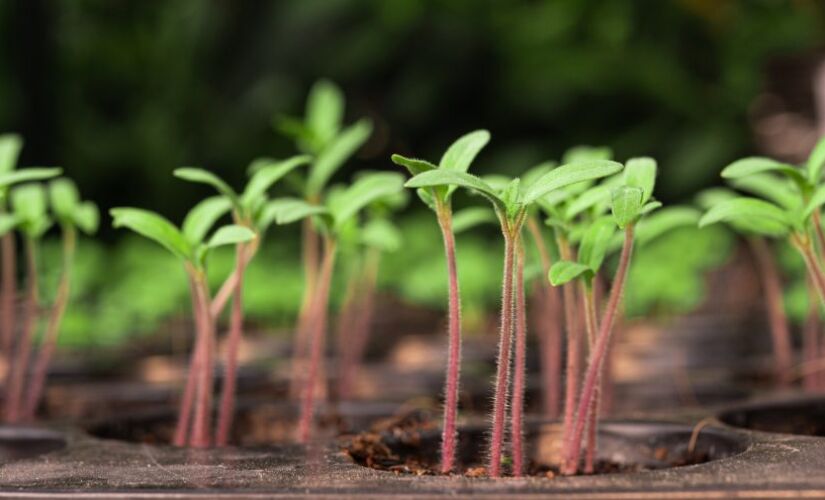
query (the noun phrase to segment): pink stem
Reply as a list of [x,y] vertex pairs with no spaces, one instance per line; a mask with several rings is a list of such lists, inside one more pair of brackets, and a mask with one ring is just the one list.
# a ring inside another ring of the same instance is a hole
[[310,335],[311,345],[309,371],[305,383],[298,432],[298,441],[302,443],[308,443],[311,437],[311,433],[315,401],[315,390],[318,383],[318,376],[322,371],[324,339],[327,326],[327,309],[329,297],[329,291],[333,274],[336,250],[336,242],[330,237],[325,237],[324,255],[319,276],[320,281],[317,286],[314,305],[311,309],[313,319]]
[[597,384],[598,379],[601,373],[605,356],[609,343],[613,325],[613,321],[620,302],[633,248],[633,224],[628,224],[625,229],[625,236],[619,264],[602,321],[600,325],[595,347],[591,355],[577,409],[574,427],[565,429],[565,451],[561,472],[566,475],[575,474],[578,468],[583,432],[588,419],[588,411],[591,407]]
[[514,249],[512,239],[505,226],[505,247],[502,291],[501,322],[494,402],[490,452],[488,471],[489,477],[499,477],[501,473],[501,467],[505,421],[508,396],[509,376],[510,372],[513,316],[513,289]]
[[[819,356],[818,351],[819,311],[819,301],[816,295],[816,291],[809,279],[808,286],[808,310],[805,321],[803,331],[803,357],[805,363],[814,363]],[[818,390],[820,374],[816,372],[805,372],[803,379],[803,386],[808,391]]]
[[320,258],[319,237],[313,226],[312,220],[308,218],[302,221],[302,247],[305,285],[293,345],[293,351],[290,384],[290,395],[294,398],[298,398],[304,385],[302,375],[305,371],[307,352],[309,345],[313,320],[310,310],[313,306],[318,279]]
[[244,277],[247,264],[255,250],[250,246],[239,244],[236,251],[236,275],[238,276],[234,293],[230,321],[230,329],[227,344],[226,360],[224,368],[224,378],[215,441],[216,446],[225,446],[228,441],[233,421],[235,409],[235,398],[237,379],[238,352],[243,336],[243,295]]
[[[579,328],[575,292],[575,283],[571,282],[562,286],[563,296],[565,324],[567,335],[567,349],[565,391],[565,401],[563,427],[565,434],[572,428],[575,412],[575,399],[578,389],[578,381],[580,369],[580,359],[581,333]],[[558,240],[561,257],[565,260],[573,260],[572,251],[564,238],[560,236]]]
[[12,362],[12,351],[14,347],[15,325],[15,317],[16,313],[15,306],[17,281],[16,274],[16,255],[14,234],[10,232],[3,236],[0,251],[2,255],[2,282],[0,286],[0,314],[2,318],[0,325],[2,332],[0,336],[2,343],[3,354],[7,357],[7,362]]
[[198,313],[201,317],[201,330],[199,334],[202,343],[199,363],[197,363],[197,383],[195,395],[195,404],[190,446],[197,448],[205,448],[211,446],[211,436],[210,427],[212,408],[212,395],[214,383],[214,323],[209,313],[210,300],[205,278],[199,274],[196,280],[196,296],[199,304]]
[[360,268],[350,273],[343,302],[336,321],[336,331],[338,358],[338,371],[336,397],[340,400],[349,400],[352,395],[352,381],[354,377],[355,351],[355,337],[357,309],[362,305],[357,298],[361,277]]
[[523,443],[523,416],[524,408],[526,357],[526,306],[524,288],[524,262],[525,254],[520,235],[516,235],[517,260],[515,282],[515,338],[514,371],[511,416],[511,441],[513,460],[512,476],[519,477],[523,474],[523,462],[524,458]]
[[202,324],[203,316],[200,311],[200,305],[196,288],[194,271],[188,268],[190,292],[192,303],[192,314],[195,325],[195,338],[189,364],[185,388],[181,400],[176,428],[173,439],[173,446],[183,447],[187,445],[191,428],[191,418],[198,376],[202,354],[202,336],[200,332],[205,328]]
[[[601,372],[596,382],[596,386],[593,399],[589,411],[589,418],[587,424],[587,442],[585,458],[585,473],[589,474],[594,472],[594,465],[597,446],[597,425],[599,414],[601,383],[603,376]],[[587,288],[583,287],[582,292],[584,310],[586,315],[586,325],[588,333],[589,349],[591,353],[595,347],[595,338],[598,325],[594,292],[592,287]]]

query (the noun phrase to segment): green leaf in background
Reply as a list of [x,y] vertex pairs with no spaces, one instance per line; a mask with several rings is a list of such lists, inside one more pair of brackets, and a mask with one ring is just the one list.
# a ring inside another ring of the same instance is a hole
[[110,213],[113,218],[113,227],[118,228],[127,228],[159,244],[181,259],[188,260],[193,259],[193,250],[183,234],[170,222],[165,218],[155,213],[142,209],[125,207],[111,209]]
[[821,181],[823,166],[825,166],[825,136],[820,138],[815,146],[810,153],[806,163],[806,168],[808,175],[808,179],[811,184],[816,185]]
[[84,201],[77,206],[72,216],[73,222],[79,229],[88,235],[91,235],[97,232],[99,226],[100,216],[98,208],[96,204],[90,201]]
[[207,247],[214,248],[219,246],[230,245],[252,241],[256,238],[256,233],[247,227],[231,224],[219,228],[212,236],[206,244]]
[[311,204],[303,200],[294,198],[286,198],[284,199],[275,200],[268,205],[268,209],[274,217],[276,223],[280,225],[287,224],[315,215],[329,215],[329,210],[325,207]]
[[584,234],[581,241],[578,258],[579,262],[587,266],[595,273],[600,269],[616,229],[616,223],[609,217],[600,217],[591,223]]
[[605,186],[596,186],[584,192],[565,207],[564,215],[567,220],[571,220],[581,213],[601,203],[609,203],[610,199],[610,189]]
[[0,188],[24,182],[44,180],[62,175],[62,169],[57,167],[54,168],[28,168],[4,173],[0,173]]
[[335,225],[339,226],[355,215],[363,208],[382,198],[394,195],[402,190],[404,185],[404,178],[400,173],[390,172],[378,172],[361,176],[351,185],[335,200],[331,198],[328,202],[328,207],[335,220]]
[[[687,226],[690,227],[697,225],[701,217],[701,213],[696,208],[685,206],[669,206],[640,220],[635,229],[634,236],[637,243],[640,247],[658,238],[662,235],[678,228]],[[622,245],[622,237],[614,238],[614,240],[611,244],[611,248],[615,247],[617,250]]]
[[17,215],[5,213],[0,213],[0,236],[2,236],[16,228],[20,221],[19,217]]
[[244,191],[241,196],[241,204],[249,209],[253,202],[261,197],[277,182],[283,177],[298,167],[307,164],[311,161],[311,157],[307,155],[296,156],[282,161],[273,161],[256,165],[249,181]]
[[627,225],[635,222],[639,217],[642,206],[642,201],[643,193],[641,188],[629,186],[622,186],[614,189],[611,194],[612,206],[611,208],[614,219],[619,228],[624,229]]
[[527,187],[523,200],[524,204],[530,204],[552,191],[575,183],[602,178],[617,173],[624,167],[619,163],[606,160],[587,160],[563,165],[552,170],[538,179],[532,186]]
[[490,133],[485,130],[476,130],[461,137],[452,144],[443,155],[439,163],[439,168],[462,172],[466,172],[477,155],[486,145],[490,139]]
[[825,184],[817,187],[808,203],[805,208],[804,213],[805,217],[810,216],[814,211],[819,209],[825,202]]
[[781,236],[787,234],[791,226],[791,222],[787,213],[775,205],[760,199],[745,197],[741,197],[720,202],[712,206],[702,217],[699,222],[699,227],[703,227],[720,222],[732,222],[747,230],[769,236]]
[[626,162],[624,170],[625,185],[641,188],[643,192],[642,203],[646,203],[652,196],[654,189],[657,171],[657,164],[654,159],[647,157],[631,158]]
[[530,168],[521,175],[522,183],[523,186],[529,186],[536,182],[541,177],[559,165],[554,161],[546,161]]
[[589,266],[576,262],[564,260],[560,260],[553,263],[548,275],[548,279],[553,286],[559,286],[567,283],[581,276],[592,276],[592,271]]
[[46,189],[40,184],[32,183],[19,186],[12,190],[11,195],[11,205],[14,212],[24,224],[36,222],[46,216],[48,207]]
[[373,129],[371,121],[367,119],[362,119],[354,124],[347,127],[320,151],[310,169],[306,187],[308,196],[316,196],[320,194],[336,171],[367,141],[371,134]]
[[339,87],[331,81],[326,79],[321,79],[314,84],[310,90],[307,100],[306,111],[306,125],[318,145],[322,147],[338,134],[342,124],[345,104],[343,93]]
[[801,199],[798,189],[794,183],[787,179],[773,174],[766,173],[762,174],[755,174],[730,180],[729,184],[737,189],[763,198],[791,211],[795,211],[801,209]]
[[55,215],[62,220],[71,220],[80,202],[79,194],[76,185],[70,180],[66,178],[61,178],[53,180],[49,184],[49,196],[52,209]]
[[582,161],[599,160],[611,160],[613,156],[612,150],[607,147],[598,147],[583,145],[579,145],[568,149],[563,155],[562,159],[562,163],[565,164]]
[[173,175],[181,179],[192,182],[206,184],[211,186],[216,189],[219,193],[228,198],[234,206],[239,206],[240,202],[237,194],[227,183],[211,172],[202,168],[190,167],[182,167],[174,170]]
[[17,134],[2,134],[0,137],[0,174],[10,172],[14,170],[21,150],[23,145],[23,139]]
[[786,175],[800,182],[805,182],[805,179],[800,170],[791,165],[785,164],[769,158],[763,157],[748,157],[736,161],[724,168],[721,173],[722,177],[728,179],[734,179],[760,173],[771,172],[778,172]]
[[231,210],[232,206],[230,201],[225,196],[214,196],[205,199],[198,203],[189,211],[184,220],[182,226],[182,233],[188,243],[193,247],[202,243],[208,233],[217,221]]
[[361,242],[367,246],[378,249],[383,252],[394,252],[400,250],[402,243],[402,236],[398,228],[389,221],[385,219],[373,219],[368,222],[361,231]]
[[458,234],[482,224],[488,223],[497,224],[497,219],[494,213],[488,207],[470,207],[458,211],[453,214],[452,223],[453,234]]
[[420,173],[430,170],[434,170],[438,168],[437,166],[425,160],[408,158],[398,154],[393,154],[390,159],[396,164],[404,167],[414,176]]
[[709,209],[716,204],[740,197],[737,193],[727,188],[721,187],[714,187],[702,191],[696,195],[696,202],[698,206],[705,210]]

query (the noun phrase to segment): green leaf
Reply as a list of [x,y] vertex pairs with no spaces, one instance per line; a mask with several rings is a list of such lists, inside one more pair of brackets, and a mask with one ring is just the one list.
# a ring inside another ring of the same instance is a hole
[[312,216],[317,216],[329,215],[329,210],[325,207],[311,204],[303,200],[294,198],[286,198],[272,201],[267,208],[273,212],[276,223],[280,225],[287,224]]
[[724,168],[721,173],[722,177],[728,179],[734,179],[765,172],[778,172],[788,176],[799,182],[807,182],[800,171],[794,166],[782,163],[769,158],[761,157],[748,157],[736,161]]
[[743,229],[768,236],[780,236],[786,234],[792,225],[791,221],[787,213],[775,205],[759,199],[746,197],[741,197],[718,203],[710,208],[702,217],[699,222],[699,227],[704,227],[708,225],[720,222],[733,222]]
[[484,195],[494,203],[504,209],[504,203],[499,197],[497,191],[479,178],[471,174],[454,170],[437,169],[421,173],[415,176],[406,182],[405,186],[413,188],[424,188],[457,186],[476,191]]
[[194,206],[187,214],[183,222],[182,229],[182,233],[189,244],[194,247],[202,243],[208,233],[217,221],[231,210],[232,206],[230,201],[225,196],[214,196],[205,199]]
[[56,177],[62,174],[62,168],[27,168],[8,172],[0,173],[0,188],[6,187],[15,184],[25,182],[43,180]]
[[804,216],[807,217],[811,215],[814,211],[819,209],[825,202],[825,185],[819,185],[816,189],[810,199],[804,210]]
[[216,189],[219,193],[228,198],[234,206],[240,208],[240,202],[237,193],[224,181],[214,174],[202,168],[188,167],[182,167],[174,170],[173,174],[178,178],[192,182],[206,184],[211,186]]
[[264,164],[259,164],[252,175],[240,199],[242,205],[249,210],[254,202],[265,195],[268,190],[277,182],[291,171],[300,166],[308,164],[311,160],[311,157],[307,155],[296,156],[282,161],[274,161]]
[[613,235],[616,230],[616,224],[610,217],[601,217],[592,223],[584,234],[580,245],[578,259],[580,263],[585,265],[595,273],[600,269]]
[[454,234],[458,234],[465,231],[482,224],[487,223],[497,224],[498,220],[493,212],[489,208],[483,207],[470,207],[458,211],[453,214],[452,221],[452,229]]
[[52,209],[55,215],[63,221],[70,221],[73,217],[76,210],[80,203],[80,197],[76,185],[70,180],[66,178],[61,178],[53,180],[49,184],[49,196]]
[[404,178],[401,174],[392,172],[379,172],[362,176],[350,186],[335,200],[330,199],[328,203],[329,208],[335,221],[335,225],[339,227],[350,218],[354,216],[362,209],[377,200],[395,194],[403,189]]
[[332,176],[367,140],[372,132],[372,122],[367,119],[362,119],[346,128],[325,146],[317,156],[310,170],[307,182],[307,195],[316,196],[320,194]]
[[557,162],[553,161],[545,161],[525,171],[520,177],[524,186],[530,186],[542,176],[544,175],[554,168],[558,166]]
[[401,233],[392,223],[385,219],[373,219],[367,223],[361,232],[361,241],[367,246],[378,249],[383,252],[394,252],[400,250],[402,243],[402,237]]
[[825,165],[825,136],[821,137],[809,155],[806,165],[806,168],[809,182],[813,185],[818,185],[821,179],[823,168]]
[[438,168],[437,166],[425,160],[408,158],[398,154],[393,154],[390,159],[396,164],[404,167],[414,176],[420,173],[430,170],[434,170]]
[[548,279],[553,286],[558,286],[563,285],[579,277],[592,276],[592,270],[587,266],[581,263],[563,260],[560,260],[553,263],[548,274]]
[[612,211],[614,219],[619,228],[624,229],[628,224],[632,224],[639,218],[642,207],[642,202],[643,192],[641,188],[630,186],[622,186],[614,189],[611,194],[612,202]]
[[279,115],[273,121],[273,126],[276,131],[295,141],[299,150],[309,152],[316,152],[320,147],[319,142],[312,131],[306,125],[303,120],[289,116],[283,115]]
[[748,176],[731,180],[730,183],[736,189],[753,194],[772,202],[792,211],[795,211],[801,208],[801,199],[796,185],[787,179],[776,175],[766,173],[764,174],[755,174]]
[[15,169],[19,155],[23,145],[23,140],[18,134],[4,134],[0,136],[0,173],[7,173],[12,171]]
[[569,149],[563,154],[562,163],[564,164],[582,161],[599,160],[611,160],[613,155],[611,149],[607,147],[596,147],[584,145],[579,145]]
[[153,212],[141,209],[124,207],[111,209],[110,213],[113,218],[113,224],[115,228],[125,227],[159,244],[181,259],[190,260],[194,257],[192,248],[183,235],[174,225],[165,218]]
[[230,245],[252,241],[257,237],[255,232],[249,228],[241,225],[231,224],[219,228],[212,236],[206,245],[209,248],[214,248],[219,246]]
[[566,220],[571,220],[581,213],[599,204],[609,202],[611,198],[610,193],[610,189],[605,186],[596,186],[584,192],[567,205],[564,213]]
[[740,196],[729,188],[709,188],[700,192],[696,197],[696,202],[702,209],[707,210],[719,203],[740,197]]
[[563,165],[552,170],[537,180],[533,185],[528,187],[522,201],[527,205],[531,204],[539,198],[553,191],[576,183],[605,177],[618,172],[622,169],[622,165],[616,162],[604,160],[587,160]]
[[47,215],[47,196],[44,187],[40,184],[33,183],[23,185],[15,188],[11,193],[11,203],[14,213],[20,217],[22,223],[31,223],[43,218]]
[[[639,221],[634,231],[634,236],[635,240],[639,246],[644,245],[677,228],[695,226],[699,221],[701,217],[701,212],[692,207],[682,206],[670,206],[646,217]],[[623,240],[623,235],[618,234],[613,237],[609,249],[611,251],[617,250],[622,246]]]
[[90,201],[86,201],[79,204],[76,208],[72,217],[74,225],[76,226],[87,235],[91,235],[97,232],[99,225],[100,216],[98,208],[96,204]]
[[643,205],[640,211],[640,215],[645,215],[650,213],[662,207],[662,203],[658,201],[654,200],[648,202]]
[[20,222],[19,216],[13,214],[5,213],[0,213],[0,236],[2,236],[13,230],[17,227]]
[[490,133],[485,130],[476,130],[461,137],[452,144],[443,155],[439,163],[439,168],[444,169],[462,172],[467,172],[472,162],[480,151],[490,141]]
[[323,79],[318,81],[313,85],[307,98],[306,117],[306,125],[320,145],[324,145],[337,135],[341,127],[344,112],[345,100],[342,92],[339,87],[329,80]]
[[631,158],[625,163],[624,174],[625,185],[641,188],[643,192],[642,203],[646,203],[651,197],[654,189],[657,170],[657,165],[654,159],[647,157]]

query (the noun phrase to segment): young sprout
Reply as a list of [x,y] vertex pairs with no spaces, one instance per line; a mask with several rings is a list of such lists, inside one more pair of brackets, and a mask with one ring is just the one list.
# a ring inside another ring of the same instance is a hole
[[524,255],[521,237],[521,230],[531,206],[546,195],[570,185],[611,175],[622,169],[622,164],[609,161],[583,161],[557,167],[542,175],[529,185],[522,186],[518,178],[512,180],[502,189],[497,189],[481,179],[462,171],[439,169],[423,171],[406,183],[408,187],[448,190],[463,187],[481,195],[491,202],[499,220],[505,244],[502,287],[501,329],[497,365],[488,474],[492,477],[500,476],[501,470],[511,358],[511,344],[515,328],[515,371],[513,377],[513,395],[511,409],[511,435],[513,466],[513,475],[520,476],[523,468],[522,420],[525,379],[526,335],[524,294],[523,289],[523,267]]
[[115,208],[111,210],[114,226],[127,228],[157,243],[181,260],[189,279],[197,336],[190,363],[189,378],[193,383],[187,382],[183,397],[173,444],[177,446],[208,447],[211,443],[210,423],[214,370],[214,355],[215,345],[214,318],[210,311],[211,303],[206,277],[206,260],[209,250],[220,246],[252,243],[256,238],[255,232],[248,228],[237,224],[222,226],[206,239],[211,227],[232,208],[226,197],[212,197],[201,202],[190,211],[180,229],[159,214],[136,208]]
[[[2,276],[0,284],[0,345],[4,354],[10,357],[14,346],[14,336],[16,321],[15,298],[17,293],[16,272],[16,255],[14,235],[13,231],[7,231],[0,241],[0,272]],[[0,138],[0,214],[7,212],[7,201],[9,187],[18,183],[30,181],[44,180],[60,175],[62,169],[52,168],[32,168],[15,171],[17,160],[24,141],[17,134],[2,134]]]
[[59,339],[61,323],[70,298],[70,283],[78,230],[88,235],[93,235],[97,230],[99,223],[99,212],[97,206],[89,201],[81,201],[75,184],[70,179],[60,178],[49,183],[49,196],[52,212],[61,230],[62,246],[62,267],[54,301],[52,305],[47,325],[35,363],[24,409],[24,418],[28,420],[33,418],[40,403],[50,364]]
[[[435,213],[442,236],[446,257],[448,273],[448,357],[445,381],[445,396],[441,450],[441,472],[447,474],[453,470],[455,461],[456,424],[460,375],[461,351],[461,323],[460,298],[451,200],[455,186],[439,185],[418,189],[419,196],[430,209]],[[490,134],[485,130],[476,130],[465,135],[454,142],[445,152],[437,166],[425,160],[407,158],[397,154],[392,155],[393,162],[406,168],[414,176],[427,172],[447,172],[466,173],[478,153],[489,142]]]
[[[217,317],[223,309],[230,293],[233,298],[230,317],[230,329],[228,337],[221,399],[215,436],[215,444],[220,447],[227,444],[234,417],[238,351],[243,337],[243,301],[242,296],[245,270],[257,252],[261,237],[266,228],[271,222],[271,218],[266,211],[267,191],[284,176],[310,161],[310,156],[297,156],[283,161],[268,160],[264,159],[253,162],[250,179],[242,193],[237,193],[224,181],[210,172],[197,168],[179,168],[174,171],[175,176],[188,181],[211,185],[230,203],[234,223],[251,230],[256,236],[252,241],[239,243],[236,248],[236,262],[234,270],[211,304],[210,312],[213,317]],[[195,383],[190,377],[190,383]]]
[[[314,84],[308,95],[304,120],[283,115],[276,118],[274,124],[277,130],[294,140],[299,150],[312,156],[312,160],[307,177],[296,182],[304,200],[311,204],[317,204],[321,201],[326,186],[336,172],[369,138],[372,132],[372,122],[367,119],[361,119],[348,126],[343,125],[345,102],[343,92],[331,81],[323,79]],[[299,312],[293,359],[292,393],[297,396],[300,365],[299,361],[305,359],[306,355],[309,321],[308,310],[312,302],[321,262],[320,238],[310,217],[302,221],[302,253],[306,284]]]
[[[656,162],[649,158],[639,158],[628,161],[625,167],[624,184],[611,190],[611,209],[614,223],[625,233],[618,266],[601,321],[597,323],[592,297],[592,285],[585,295],[588,304],[587,323],[591,331],[595,332],[589,360],[575,414],[573,425],[564,429],[561,472],[568,475],[577,473],[583,436],[587,422],[592,422],[591,427],[595,427],[595,402],[615,319],[617,314],[632,253],[635,225],[644,214],[656,208],[662,204],[650,200],[655,182]],[[613,235],[611,223],[600,218],[586,233],[586,239],[582,241],[581,255],[578,262],[559,262],[551,271],[550,280],[561,284],[581,275],[586,282],[591,280],[600,266]],[[595,440],[591,438],[589,447],[595,447]]]
[[316,292],[308,312],[308,317],[312,320],[308,326],[310,346],[310,361],[307,376],[304,380],[303,392],[297,438],[299,442],[306,443],[310,441],[315,404],[315,393],[319,375],[323,370],[323,349],[327,326],[329,292],[334,271],[339,235],[352,218],[356,217],[361,210],[373,202],[382,198],[393,196],[403,189],[403,180],[400,175],[392,173],[372,173],[361,177],[347,188],[328,197],[323,205],[315,205],[299,199],[282,199],[270,203],[277,224],[286,224],[312,217],[319,226],[323,241],[322,263],[315,287]]

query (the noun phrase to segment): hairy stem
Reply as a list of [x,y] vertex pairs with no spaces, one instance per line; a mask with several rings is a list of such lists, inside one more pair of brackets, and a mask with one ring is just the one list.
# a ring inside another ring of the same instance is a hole
[[336,252],[336,242],[331,236],[325,236],[324,241],[323,258],[317,285],[313,307],[309,309],[313,319],[311,323],[310,339],[311,343],[309,370],[304,384],[300,418],[298,430],[298,441],[302,443],[310,442],[315,402],[315,391],[318,384],[318,376],[322,371],[324,339],[326,334],[329,296],[329,291],[333,274]]
[[28,282],[26,304],[24,312],[24,323],[21,336],[17,343],[15,355],[11,361],[9,381],[7,385],[5,415],[7,423],[17,423],[22,416],[22,397],[25,379],[27,374],[31,355],[32,339],[37,322],[39,302],[38,281],[36,261],[37,255],[37,241],[31,237],[27,237],[25,243],[26,262]]
[[[594,469],[594,464],[597,447],[597,425],[599,414],[601,383],[604,375],[600,373],[597,379],[594,395],[589,411],[589,418],[587,424],[587,441],[585,459],[585,473],[593,473]],[[593,286],[587,287],[583,285],[581,292],[583,299],[583,307],[585,312],[585,316],[589,350],[592,353],[595,347],[596,333],[598,329],[597,310]],[[609,352],[609,344],[607,348]]]
[[228,442],[233,420],[235,408],[235,397],[237,381],[238,352],[243,336],[243,289],[246,266],[251,259],[255,252],[254,243],[252,244],[238,244],[236,250],[236,266],[235,273],[238,277],[236,281],[236,286],[234,291],[230,319],[230,329],[227,344],[226,360],[224,367],[224,377],[215,440],[216,446],[225,446]]
[[781,280],[771,251],[766,241],[759,237],[753,237],[748,240],[751,249],[755,258],[765,300],[765,304],[768,316],[774,355],[774,369],[777,380],[780,386],[786,387],[790,384],[793,361],[793,351],[787,319],[784,309]]
[[305,285],[293,343],[293,349],[290,385],[290,395],[295,398],[299,397],[303,383],[302,374],[305,370],[305,366],[313,320],[310,310],[313,306],[317,283],[319,278],[320,254],[320,238],[314,227],[311,218],[307,218],[302,221],[302,252],[304,271],[304,279]]
[[176,427],[172,442],[174,446],[182,447],[187,445],[191,424],[191,418],[202,354],[202,337],[200,333],[203,329],[202,322],[203,316],[200,311],[200,304],[198,300],[194,270],[187,268],[188,279],[192,304],[192,314],[195,325],[195,339],[190,358],[185,387],[181,399]]
[[520,235],[515,234],[516,257],[514,310],[515,308],[515,342],[513,388],[511,411],[511,435],[512,457],[513,464],[512,475],[519,478],[523,473],[524,450],[523,445],[523,423],[524,401],[526,382],[526,306],[524,286],[524,266],[525,254]]
[[55,300],[52,306],[48,323],[41,346],[37,356],[24,410],[24,418],[28,420],[34,418],[41,399],[48,373],[48,369],[57,346],[62,319],[68,304],[70,292],[70,283],[72,267],[75,252],[76,232],[74,228],[66,225],[63,229],[63,260],[61,274],[57,289]]
[[195,393],[194,412],[191,435],[189,442],[190,446],[197,448],[203,448],[211,446],[211,432],[212,396],[214,385],[214,354],[215,346],[214,323],[209,312],[210,302],[206,280],[202,273],[197,273],[195,281],[195,290],[198,303],[198,313],[201,318],[200,323],[201,327],[198,333],[201,340],[201,351],[197,365],[197,381]]
[[0,323],[0,340],[2,344],[3,354],[7,358],[7,362],[11,362],[14,345],[16,318],[15,304],[17,289],[16,260],[16,254],[14,234],[10,231],[1,238],[0,245],[0,253],[2,253],[2,283],[0,283],[0,314],[1,318]]
[[[580,362],[581,334],[579,326],[579,316],[577,312],[576,301],[575,282],[570,282],[562,286],[564,309],[564,314],[567,342],[565,378],[565,401],[563,425],[565,434],[571,429],[575,416],[576,395],[578,391],[578,381],[580,369]],[[573,253],[565,237],[559,234],[557,237],[561,258],[565,260],[574,260]]]
[[513,240],[505,223],[502,222],[505,244],[503,277],[502,284],[501,323],[499,342],[492,422],[492,429],[488,473],[490,477],[499,477],[501,473],[504,432],[506,415],[511,358],[513,319],[513,284],[515,248]]
[[565,447],[561,472],[566,475],[575,474],[578,468],[583,432],[588,419],[588,411],[591,407],[595,394],[597,383],[602,371],[603,363],[610,339],[614,320],[621,298],[633,248],[633,224],[628,224],[625,229],[625,235],[618,268],[611,289],[608,301],[591,356],[590,362],[587,369],[581,394],[578,404],[574,426],[565,430]]

